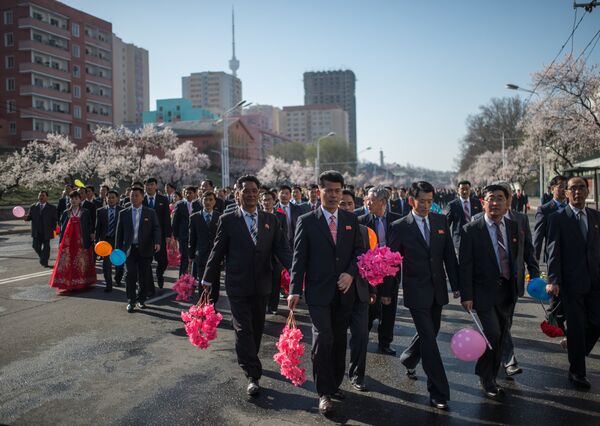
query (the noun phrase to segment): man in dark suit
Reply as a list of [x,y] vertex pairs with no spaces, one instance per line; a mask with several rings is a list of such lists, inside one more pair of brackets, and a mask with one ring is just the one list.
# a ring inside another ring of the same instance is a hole
[[207,289],[219,281],[222,260],[226,259],[225,289],[229,300],[236,339],[235,346],[239,365],[244,371],[248,379],[247,393],[252,396],[256,395],[260,392],[259,381],[262,375],[262,366],[258,357],[265,319],[266,307],[272,287],[271,262],[274,252],[286,268],[291,265],[291,253],[288,243],[282,233],[276,216],[257,210],[260,183],[255,176],[243,176],[237,180],[237,187],[240,193],[241,205],[239,209],[220,217],[215,241],[205,269],[202,285]]
[[398,214],[402,217],[406,216],[411,212],[412,208],[408,200],[406,188],[402,187],[399,190],[399,198],[390,203],[391,211]]
[[[267,313],[273,315],[277,314],[280,296],[281,280],[281,273],[283,268],[278,258],[274,254],[272,261],[272,289],[267,308]],[[275,202],[276,192],[266,190],[261,193],[261,206],[263,211],[275,215],[281,228],[281,231],[288,242],[289,240],[287,233],[287,219],[285,214],[275,209]]]
[[69,194],[73,191],[73,187],[68,184],[64,186],[64,190],[62,194],[62,197],[58,200],[57,207],[57,221],[60,221],[61,218],[63,213],[70,205],[70,199]]
[[[144,192],[141,187],[133,187],[130,195],[131,205],[120,212],[117,225],[116,248],[124,251],[127,255],[126,266],[127,270],[126,283],[126,291],[128,300],[127,311],[131,314],[134,310],[136,299],[138,300],[138,306],[142,309],[146,308],[145,302],[149,285],[146,281],[151,278],[150,270],[153,255],[161,250],[161,231],[156,213],[152,208],[143,206]],[[136,296],[136,284],[139,278],[139,292]]]
[[91,187],[79,188],[79,192],[81,195],[82,204],[81,202],[81,208],[88,210],[90,215],[90,223],[93,229],[96,222],[96,212],[99,206],[94,202],[95,196],[93,190],[93,186]]
[[[116,247],[116,232],[119,213],[123,208],[118,205],[119,195],[116,191],[109,190],[106,197],[108,205],[97,210],[95,229],[96,242],[105,241],[109,243],[112,247]],[[108,292],[112,291],[112,263],[107,255],[103,260],[103,273],[106,286],[104,291]],[[120,286],[124,271],[123,265],[116,266],[115,282],[117,287]]]
[[585,357],[589,355],[600,336],[600,212],[586,207],[586,201],[589,191],[585,178],[576,176],[569,179],[567,185],[567,195],[569,204],[562,212],[550,215],[548,234],[548,282],[547,291],[556,296],[561,295],[565,307],[568,327],[567,340],[568,338],[569,380],[582,389],[588,389],[592,386],[586,377],[586,368]]
[[54,237],[54,233],[57,223],[57,210],[55,206],[48,203],[48,191],[40,191],[38,195],[38,202],[30,206],[28,214],[24,219],[26,221],[31,221],[31,235],[33,239],[32,246],[39,258],[40,264],[45,267],[49,267],[48,261],[50,254],[50,240]]
[[303,207],[305,212],[312,211],[320,207],[319,190],[318,185],[312,183],[309,187],[309,196],[308,201],[300,205]]
[[[200,189],[200,195],[202,195],[208,192],[210,192],[215,193],[215,189],[213,181],[209,179],[206,179],[201,182]],[[217,197],[216,200],[215,204],[214,209],[220,212],[221,213],[223,213],[225,208],[225,204],[223,200]]]
[[[158,287],[162,289],[164,285],[164,273],[168,265],[168,261],[166,245],[166,238],[172,236],[172,230],[169,203],[167,197],[157,192],[158,184],[156,179],[152,177],[147,179],[144,183],[146,191],[143,202],[144,206],[152,208],[156,213],[161,232],[160,251],[154,254],[154,258],[157,262],[156,273]],[[154,294],[154,282],[150,268],[149,272],[150,278],[148,282],[149,287],[148,291],[151,298]]]
[[296,225],[299,217],[306,212],[304,208],[290,202],[291,196],[291,187],[287,185],[282,185],[279,189],[279,203],[275,206],[276,210],[280,208],[286,215],[287,223],[287,235],[290,241],[290,245],[294,243]]
[[[216,196],[213,192],[205,192],[202,196],[201,202],[204,208],[192,214],[189,219],[189,245],[188,250],[190,262],[193,262],[192,272],[195,278],[201,280],[203,276],[210,252],[213,246],[216,235],[218,220],[222,214],[214,209]],[[211,299],[215,306],[219,298],[220,282],[220,276],[211,286]],[[199,286],[199,293],[203,290]]]
[[468,313],[475,309],[481,321],[483,329],[492,349],[487,349],[477,362],[475,372],[480,378],[481,385],[487,397],[495,398],[504,392],[497,383],[496,378],[501,364],[505,336],[510,326],[510,317],[518,296],[517,283],[517,257],[520,237],[517,223],[505,218],[508,207],[508,191],[502,186],[492,184],[483,189],[485,215],[463,226],[461,237],[459,259],[460,294],[462,306]]
[[414,208],[410,214],[392,224],[389,239],[389,246],[392,251],[399,252],[403,255],[402,278],[404,304],[410,311],[417,332],[408,348],[402,354],[401,361],[406,368],[408,377],[416,380],[415,369],[422,357],[423,367],[428,378],[428,389],[430,393],[430,404],[439,409],[448,409],[447,402],[450,398],[449,386],[436,339],[440,328],[442,309],[448,302],[447,278],[454,293],[454,297],[458,298],[458,265],[452,240],[445,216],[430,212],[435,193],[434,187],[428,182],[420,181],[412,184],[409,190],[410,202]]
[[184,191],[184,199],[178,202],[173,210],[172,225],[173,235],[178,241],[180,257],[179,277],[187,272],[189,265],[188,247],[189,243],[189,222],[190,216],[194,213],[202,210],[202,203],[197,198],[197,188],[193,186],[187,186]]
[[[375,303],[377,299],[377,293],[375,287],[371,285],[361,277],[357,276],[355,281],[356,285],[356,295],[352,310],[350,322],[350,360],[348,374],[350,384],[357,390],[363,392],[367,390],[365,382],[367,350],[369,337],[369,306]],[[344,189],[342,193],[342,198],[339,204],[339,208],[353,214],[355,207],[355,197],[352,191]],[[368,227],[359,224],[363,253],[370,249],[369,242]]]
[[321,199],[321,208],[301,216],[297,225],[297,231],[294,243],[294,258],[291,273],[290,295],[288,297],[288,307],[294,311],[303,291],[302,287],[305,280],[305,298],[313,325],[313,344],[312,349],[313,373],[319,398],[319,409],[322,414],[328,414],[333,408],[331,397],[344,398],[339,388],[345,375],[346,337],[356,293],[352,287],[358,272],[357,265],[357,256],[363,252],[362,241],[356,216],[338,208],[344,184],[344,177],[338,171],[326,171],[319,176],[319,184]]
[[479,199],[471,195],[471,183],[465,180],[458,183],[458,193],[459,197],[448,203],[446,216],[452,235],[456,252],[459,251],[461,231],[463,226],[471,221],[472,217],[478,213],[482,212],[482,207]]
[[[369,320],[368,329],[370,330],[375,319],[379,319],[378,332],[378,337],[379,351],[384,354],[394,356],[396,355],[396,351],[390,347],[394,337],[394,330],[396,318],[399,284],[399,279],[396,277],[385,277],[383,285],[378,286],[378,299],[375,304],[369,305]],[[372,229],[377,236],[379,246],[385,246],[389,240],[388,238],[392,223],[397,220],[402,219],[400,215],[387,210],[389,191],[380,185],[369,189],[366,199],[366,203],[370,213],[359,217],[357,222]],[[387,285],[387,291],[384,295],[383,290]]]

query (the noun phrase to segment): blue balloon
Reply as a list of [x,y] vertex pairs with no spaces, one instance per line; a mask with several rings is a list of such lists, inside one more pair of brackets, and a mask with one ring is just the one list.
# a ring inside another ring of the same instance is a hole
[[126,253],[119,249],[116,249],[111,252],[110,257],[110,261],[116,266],[120,266],[124,264],[126,260]]
[[527,286],[527,291],[530,296],[535,299],[542,301],[551,301],[551,295],[546,292],[546,288],[547,282],[543,279],[538,277],[531,279]]

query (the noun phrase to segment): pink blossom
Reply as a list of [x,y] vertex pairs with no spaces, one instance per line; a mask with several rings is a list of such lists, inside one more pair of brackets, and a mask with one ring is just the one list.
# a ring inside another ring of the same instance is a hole
[[396,275],[400,268],[403,259],[400,253],[391,251],[386,245],[381,247],[377,247],[359,256],[357,265],[358,265],[360,276],[368,281],[371,285],[376,286],[382,283],[384,278],[388,276],[392,276]]
[[276,345],[279,351],[272,357],[280,366],[280,373],[285,377],[292,381],[295,386],[301,386],[306,380],[305,370],[298,367],[301,362],[301,358],[304,353],[304,345],[299,342],[303,336],[302,332],[297,328],[291,328],[286,325]]
[[213,304],[206,304],[201,306],[194,305],[190,307],[189,312],[181,312],[181,317],[185,324],[185,330],[191,344],[201,349],[205,349],[209,347],[209,342],[217,338],[217,327],[222,319],[222,315],[216,312]]
[[175,282],[172,288],[177,294],[176,300],[187,301],[193,296],[194,290],[197,283],[194,277],[189,274],[184,274]]

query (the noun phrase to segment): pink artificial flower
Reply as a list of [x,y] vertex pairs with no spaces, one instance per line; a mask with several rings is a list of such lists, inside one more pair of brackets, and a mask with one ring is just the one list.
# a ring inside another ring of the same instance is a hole
[[358,264],[359,274],[372,285],[375,286],[383,283],[384,277],[396,275],[399,270],[402,263],[402,257],[399,253],[391,251],[386,245],[382,247],[378,247],[363,254],[358,257]]

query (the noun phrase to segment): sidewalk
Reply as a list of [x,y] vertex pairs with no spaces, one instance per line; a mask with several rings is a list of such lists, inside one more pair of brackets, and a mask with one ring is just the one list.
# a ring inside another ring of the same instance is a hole
[[26,222],[22,220],[12,220],[0,221],[0,235],[22,234],[31,232],[31,226],[30,222]]

